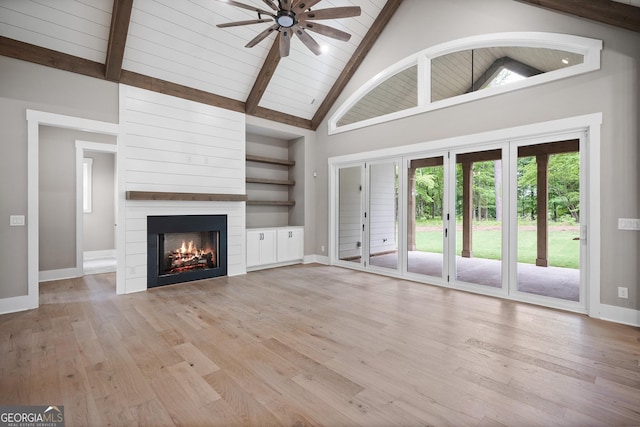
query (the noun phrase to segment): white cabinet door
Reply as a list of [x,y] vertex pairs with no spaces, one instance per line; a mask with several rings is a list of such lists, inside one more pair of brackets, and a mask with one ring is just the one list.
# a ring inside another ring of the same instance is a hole
[[272,229],[262,230],[262,238],[260,247],[261,255],[260,260],[262,265],[274,263],[276,262],[276,230]]
[[251,267],[256,266],[274,263],[276,262],[276,234],[274,229],[256,229],[254,230],[247,230],[247,267]]
[[278,230],[277,255],[277,262],[284,262],[298,260],[302,259],[304,255],[304,234],[302,228],[282,228]]
[[247,241],[246,245],[247,249],[247,267],[250,267],[260,265],[260,244],[262,232],[257,230],[247,230]]

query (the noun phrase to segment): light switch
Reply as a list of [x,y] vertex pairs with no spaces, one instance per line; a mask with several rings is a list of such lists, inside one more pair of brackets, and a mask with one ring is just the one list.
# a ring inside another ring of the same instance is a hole
[[25,224],[25,216],[23,215],[11,215],[10,218],[10,226],[24,226]]

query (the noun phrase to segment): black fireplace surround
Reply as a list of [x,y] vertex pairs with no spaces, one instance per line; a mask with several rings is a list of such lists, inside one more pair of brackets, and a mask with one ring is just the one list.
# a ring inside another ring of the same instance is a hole
[[[227,276],[227,215],[179,215],[175,216],[147,216],[147,288],[223,276]],[[187,257],[182,254],[186,252],[191,255]]]

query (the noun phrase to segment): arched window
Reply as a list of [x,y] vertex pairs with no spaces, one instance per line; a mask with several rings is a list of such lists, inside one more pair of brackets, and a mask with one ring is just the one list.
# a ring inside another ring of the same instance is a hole
[[381,72],[358,90],[339,108],[329,121],[329,134],[338,133],[462,103],[568,77],[599,69],[602,41],[582,37],[560,34],[527,32],[523,33],[502,33],[470,37],[439,45],[410,56]]

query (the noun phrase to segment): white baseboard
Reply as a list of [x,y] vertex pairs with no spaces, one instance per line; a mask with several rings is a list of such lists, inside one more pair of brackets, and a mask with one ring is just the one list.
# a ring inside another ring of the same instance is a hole
[[300,264],[300,261],[286,261],[288,262],[284,262],[268,264],[255,266],[251,266],[246,268],[246,273],[260,270],[273,268],[293,265]]
[[303,264],[317,263],[321,264],[328,265],[330,264],[329,257],[320,255],[307,255],[304,257]]
[[68,269],[63,269],[43,271],[39,271],[39,282],[44,282],[56,280],[61,280],[79,277],[83,276],[81,272],[78,268],[66,268]]
[[0,314],[4,314],[34,309],[38,307],[38,299],[28,295],[23,296],[13,297],[0,299]]
[[86,261],[101,259],[110,258],[116,258],[117,254],[116,249],[107,249],[109,250],[89,251],[83,251],[83,260]]
[[601,304],[598,318],[604,320],[628,325],[638,327],[640,327],[640,311],[632,309],[609,305],[605,304]]

